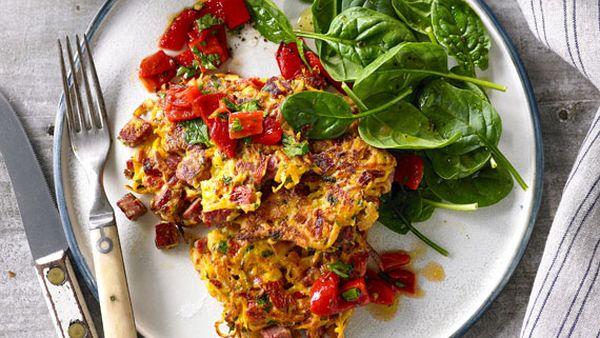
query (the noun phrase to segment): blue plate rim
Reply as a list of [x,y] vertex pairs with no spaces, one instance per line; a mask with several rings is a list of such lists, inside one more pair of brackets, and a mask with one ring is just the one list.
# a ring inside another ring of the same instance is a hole
[[[534,199],[527,228],[514,258],[503,277],[493,291],[478,309],[452,336],[457,337],[463,336],[481,317],[495,300],[507,284],[522,259],[528,245],[541,203],[541,198],[543,187],[544,161],[540,117],[533,89],[522,61],[511,39],[489,6],[482,0],[474,0],[477,4],[489,18],[504,41],[508,49],[513,63],[516,67],[522,84],[525,90],[532,118],[534,129],[536,156],[535,165]],[[55,184],[55,192],[60,216],[70,249],[72,258],[75,263],[76,269],[96,299],[98,299],[98,292],[95,279],[79,248],[69,216],[63,185],[62,164],[62,142],[64,127],[64,116],[65,110],[64,95],[61,95],[55,121],[55,131],[53,143],[53,176]],[[106,0],[92,20],[86,31],[87,38],[91,40],[114,5],[119,0]]]

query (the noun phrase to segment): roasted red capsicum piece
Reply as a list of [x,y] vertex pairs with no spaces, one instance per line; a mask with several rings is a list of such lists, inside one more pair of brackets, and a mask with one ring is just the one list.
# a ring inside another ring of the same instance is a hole
[[424,163],[422,158],[416,155],[409,154],[405,154],[397,158],[397,164],[394,176],[395,181],[402,185],[406,186],[410,189],[414,190],[418,189],[422,179],[424,170]]
[[264,119],[263,124],[263,130],[261,134],[256,135],[252,136],[252,142],[262,144],[269,145],[273,145],[277,144],[281,141],[283,132],[280,124],[276,118],[269,116]]
[[253,135],[261,134],[263,130],[263,111],[254,111],[252,112],[238,112],[229,114],[229,137],[232,139],[238,139]]
[[391,285],[378,276],[374,271],[368,270],[367,273],[367,287],[369,294],[370,302],[376,304],[389,305],[393,304],[397,296],[397,293],[392,285]]
[[311,295],[310,308],[311,312],[320,316],[329,316],[338,313],[339,293],[339,284],[340,280],[338,275],[332,272],[328,272],[315,281],[311,289]]
[[226,95],[222,93],[216,93],[214,94],[205,94],[198,97],[192,102],[192,109],[197,117],[201,117],[206,124],[210,127],[215,120],[209,117],[221,106],[221,101]]
[[397,290],[413,294],[416,292],[416,278],[415,274],[411,271],[403,269],[397,269],[393,270],[384,272],[393,280],[394,286]]
[[188,31],[190,31],[195,24],[195,21],[198,17],[199,13],[192,9],[185,9],[175,17],[170,25],[160,38],[159,43],[159,47],[172,50],[179,50],[183,48],[188,39]]
[[140,64],[139,77],[148,91],[157,91],[163,84],[168,82],[176,73],[176,69],[177,65],[173,59],[161,50],[143,59]]
[[211,139],[215,144],[219,150],[225,154],[229,158],[235,158],[236,152],[237,140],[233,139],[233,141],[229,136],[229,128],[227,119],[223,119],[220,117],[216,117],[210,127],[209,131],[209,135]]
[[195,57],[191,50],[187,50],[184,52],[179,54],[174,58],[177,63],[177,64],[181,65],[185,67],[191,67],[193,64],[194,59],[195,61]]
[[213,15],[220,18],[226,22],[228,29],[234,29],[247,22],[250,21],[250,15],[244,0],[207,0],[204,4],[206,10]]
[[281,74],[285,79],[291,79],[297,76],[302,74],[302,72],[305,67],[299,53],[296,43],[285,43],[281,42],[276,53],[276,60],[278,64]]
[[[216,25],[201,31],[198,38],[194,39],[189,43],[189,47],[193,52],[197,51],[200,55],[195,55],[200,63],[203,72],[211,68],[210,64],[216,68],[226,61],[229,57],[229,53],[227,47],[226,35],[224,25]],[[219,58],[213,58],[215,54]]]
[[178,87],[167,90],[163,105],[165,115],[169,121],[174,122],[189,120],[201,117],[193,109],[193,102],[202,95],[199,89],[195,86],[185,86],[183,87]]
[[369,303],[369,294],[366,283],[363,277],[348,281],[343,284],[340,289],[340,294],[342,298],[343,302],[341,303],[347,302],[354,305],[364,305]]
[[409,254],[405,252],[401,251],[397,251],[393,252],[387,252],[380,255],[381,264],[384,271],[389,271],[400,268],[410,263],[411,259]]

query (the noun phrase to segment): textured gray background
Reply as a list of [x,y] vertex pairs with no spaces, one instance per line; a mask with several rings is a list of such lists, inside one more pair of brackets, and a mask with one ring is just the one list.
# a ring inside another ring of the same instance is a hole
[[[468,333],[467,337],[514,337],[518,334],[530,291],[548,232],[569,170],[600,101],[600,96],[596,89],[576,71],[542,46],[530,32],[516,2],[503,0],[487,0],[514,42],[524,62],[534,88],[541,116],[545,153],[545,184],[542,204],[531,240],[523,260],[507,286],[490,308]],[[0,90],[8,99],[21,118],[37,152],[47,175],[51,175],[52,125],[59,95],[61,91],[57,65],[56,37],[83,31],[101,5],[102,0],[0,0]],[[3,161],[0,154],[0,337],[52,337],[54,332],[32,265],[32,261],[12,189]],[[10,279],[8,271],[16,272],[16,277]]]

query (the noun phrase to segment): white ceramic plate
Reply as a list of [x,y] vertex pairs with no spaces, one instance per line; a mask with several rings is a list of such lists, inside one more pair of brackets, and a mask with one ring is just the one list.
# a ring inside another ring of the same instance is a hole
[[[483,20],[492,38],[490,68],[481,76],[509,87],[506,93],[490,91],[490,99],[502,116],[504,127],[500,147],[530,185],[529,190],[523,191],[516,186],[512,193],[499,204],[473,213],[456,213],[437,210],[431,220],[417,226],[421,231],[448,249],[452,255],[446,258],[429,249],[415,261],[417,269],[432,261],[442,264],[447,278],[441,283],[428,282],[421,275],[419,282],[424,292],[421,298],[402,298],[399,310],[393,320],[383,321],[374,318],[364,309],[357,310],[347,329],[347,337],[444,337],[461,334],[478,318],[505,285],[521,257],[528,241],[540,200],[542,168],[541,138],[535,101],[526,74],[510,41],[486,5],[475,0],[472,5]],[[185,245],[170,251],[157,250],[154,245],[153,226],[159,219],[149,213],[135,223],[129,222],[115,206],[125,262],[138,329],[145,337],[216,337],[213,324],[221,317],[221,307],[209,294],[193,268]],[[156,43],[172,15],[195,1],[108,0],[88,29],[108,110],[113,136],[128,121],[133,111],[148,95],[137,78],[137,68],[142,58],[156,51]],[[95,291],[91,254],[84,220],[88,194],[87,183],[81,169],[71,154],[63,124],[64,107],[61,101],[57,117],[55,143],[55,178],[60,211],[78,268],[91,289]],[[247,40],[230,39],[230,45],[234,47],[234,56],[227,67],[243,76],[269,76],[279,73],[274,59],[275,45],[253,37],[256,33],[247,28],[243,33]],[[106,164],[104,179],[107,195],[113,204],[126,192],[123,166],[132,153],[130,149],[115,141]],[[368,236],[376,249],[388,250],[420,247],[414,235],[399,236],[377,224]],[[294,23],[307,4],[297,0],[276,1]]]

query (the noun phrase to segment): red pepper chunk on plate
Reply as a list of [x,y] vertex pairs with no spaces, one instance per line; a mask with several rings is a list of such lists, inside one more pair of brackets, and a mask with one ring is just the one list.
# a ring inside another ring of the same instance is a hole
[[283,131],[279,122],[276,118],[269,116],[263,120],[263,130],[260,134],[252,136],[252,142],[260,144],[270,145],[274,145],[279,143],[282,139]]
[[410,155],[401,155],[397,160],[397,164],[396,169],[394,176],[395,181],[413,190],[417,190],[422,180],[424,169],[424,163],[422,158],[416,155]]
[[152,91],[156,91],[165,83],[171,80],[176,74],[176,65],[175,61],[161,50],[143,59],[140,64],[139,77],[147,90]]
[[216,25],[201,31],[198,37],[194,39],[189,43],[189,47],[200,64],[202,72],[206,72],[206,70],[215,69],[225,62],[229,57],[229,52],[227,48],[227,43],[224,25]]
[[367,286],[363,277],[361,277],[346,282],[341,286],[340,290],[340,294],[344,302],[347,302],[353,305],[364,305],[369,303],[369,293],[367,289]]
[[393,286],[385,281],[374,272],[368,269],[367,274],[367,287],[369,294],[370,302],[376,304],[389,305],[393,304],[397,296],[397,293]]
[[250,21],[250,15],[244,0],[207,0],[204,4],[207,11],[215,16],[224,20],[229,29],[234,29],[247,22]]
[[285,43],[281,42],[276,53],[276,60],[282,76],[287,80],[293,79],[295,77],[302,74],[303,70],[307,68],[306,67],[303,62],[299,54],[298,48],[296,43]]
[[229,137],[232,139],[238,139],[253,135],[261,134],[263,130],[263,111],[255,111],[253,112],[238,112],[229,114]]
[[311,295],[310,308],[311,312],[320,316],[329,316],[338,313],[339,284],[340,280],[338,275],[332,272],[328,272],[315,281],[311,289]]
[[185,87],[177,87],[168,90],[165,97],[165,101],[163,107],[165,111],[165,115],[169,121],[174,122],[189,120],[202,117],[193,107],[193,103],[197,98],[202,96],[200,90],[194,86],[187,86]]
[[389,271],[400,268],[410,263],[411,258],[409,254],[405,252],[401,251],[394,252],[387,252],[380,255],[381,264],[384,271]]
[[158,44],[159,47],[171,50],[179,50],[183,48],[188,39],[188,32],[192,29],[199,14],[198,12],[192,9],[185,9],[176,16],[161,37]]

